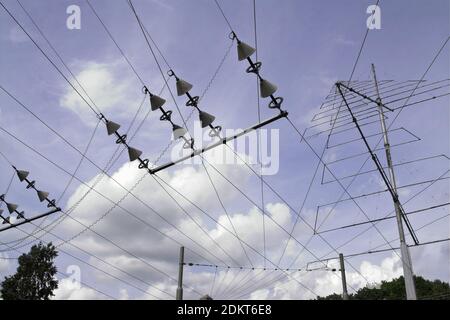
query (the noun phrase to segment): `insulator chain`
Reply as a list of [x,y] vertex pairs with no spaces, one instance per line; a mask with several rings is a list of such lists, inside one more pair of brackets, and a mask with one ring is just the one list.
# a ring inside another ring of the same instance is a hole
[[[256,74],[262,86],[262,81],[264,81],[260,74],[260,70],[262,66],[262,62],[258,61],[254,63],[250,56],[257,50],[252,48],[246,44],[247,50],[252,50],[246,54],[246,58],[244,55],[243,59],[246,59],[250,65],[246,69],[246,73],[252,73]],[[282,113],[281,106],[284,99],[281,97],[275,97],[271,94],[267,96],[271,98],[270,104],[269,102],[268,107],[271,109],[278,109]],[[229,38],[234,41],[236,40],[238,44],[238,52],[240,44],[245,45],[239,39],[234,31],[229,34]]]
[[[196,108],[200,113],[200,110],[198,106],[199,98],[200,100],[199,96],[192,96],[187,92],[186,94],[189,100],[185,103],[186,106]],[[209,124],[210,130],[208,133],[209,137],[213,138],[216,137],[220,138],[220,132],[222,131],[222,127],[218,125],[219,126],[214,126],[211,124]]]

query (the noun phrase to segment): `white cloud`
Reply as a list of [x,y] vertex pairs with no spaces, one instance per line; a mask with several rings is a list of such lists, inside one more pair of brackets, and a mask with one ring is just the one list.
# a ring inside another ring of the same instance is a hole
[[17,26],[13,26],[9,31],[8,37],[10,41],[11,41],[14,43],[23,43],[29,41],[29,39],[25,33]]
[[119,299],[122,300],[127,300],[129,299],[129,295],[127,290],[125,289],[120,289],[119,292]]
[[[86,91],[89,96],[95,103],[102,112],[114,113],[115,117],[119,116],[129,111],[129,108],[138,104],[142,98],[138,87],[133,87],[133,79],[127,76],[129,73],[125,72],[125,68],[124,64],[120,62],[100,63],[93,61],[82,61],[74,63],[72,70],[79,70],[75,74],[77,79]],[[85,103],[71,86],[67,84],[64,95],[60,98],[60,105],[73,111],[86,123],[95,123],[95,117],[89,106]],[[92,103],[77,84],[75,80],[71,80],[74,85],[77,89],[92,106]]]
[[[149,264],[154,266],[177,279],[177,262],[179,245],[162,236],[149,227],[116,209],[97,224],[94,229],[143,260],[138,259],[125,253],[115,246],[89,232],[75,239],[73,243],[103,258],[111,264],[156,286],[147,288],[146,292],[167,299],[158,289],[175,294],[176,283],[152,269]],[[295,281],[285,277],[265,288],[256,287],[243,298],[280,299],[315,299],[315,294],[323,296],[336,292],[341,293],[341,281],[338,273],[318,271],[317,272],[295,273],[296,279],[314,292],[310,292]],[[221,208],[202,166],[181,166],[172,172],[163,172],[158,175],[212,216],[223,226],[232,231],[230,221]],[[154,181],[151,177],[147,177],[133,192],[193,239],[219,258],[229,262],[229,257],[204,234],[193,221],[186,216]],[[232,190],[227,183],[210,169],[211,174],[217,189],[221,191],[225,205],[229,210],[229,216],[240,238],[258,251],[263,252],[261,212],[250,204],[236,206],[240,195]],[[204,263],[211,262],[223,264],[170,226],[131,196],[120,204],[131,212],[182,243],[187,247],[186,256],[187,261]],[[208,218],[174,192],[170,192],[195,220],[208,232],[209,236],[222,246],[241,265],[248,265],[248,261],[238,240],[222,227]],[[397,277],[402,274],[401,264],[397,254],[382,260],[379,264],[365,261],[360,264],[359,270],[370,283],[377,283]],[[72,215],[87,224],[99,218],[112,205],[92,192]],[[287,236],[281,229],[268,219],[266,220],[267,256],[273,261],[277,261],[286,242]],[[187,268],[185,272],[185,284],[193,287],[202,294],[209,293],[214,272],[201,272]],[[267,202],[266,213],[280,225],[290,231],[294,215],[285,204],[276,202]],[[135,163],[126,163],[114,173],[113,177],[129,189],[143,173],[137,169]],[[250,175],[242,166],[225,166],[218,167],[222,172],[233,181],[239,181],[240,186],[245,189]],[[115,201],[120,199],[126,192],[109,179],[105,179],[95,188]],[[364,287],[368,283],[358,273],[347,270],[348,286],[357,289]],[[223,270],[217,274],[216,282],[224,286],[231,282],[235,275],[242,275],[239,270],[227,272]],[[90,263],[120,278],[128,278],[124,273],[91,257]],[[312,231],[300,222],[293,236],[300,240],[310,237]],[[118,295],[123,299],[134,298],[148,299],[152,297],[147,294],[121,290]],[[301,246],[290,240],[290,245],[286,251],[286,261],[291,261],[299,252]],[[100,281],[116,286],[118,282],[97,271],[92,274]],[[64,226],[68,235],[78,232],[81,226],[71,222],[65,222]],[[248,255],[256,265],[261,265],[263,259],[251,249],[245,246]],[[82,185],[70,198],[68,206],[76,202],[86,189]],[[198,299],[198,294],[185,290],[185,298]],[[311,255],[305,251],[299,261],[311,261]],[[210,260],[201,259],[191,253],[191,248]],[[309,248],[314,251],[319,249],[310,244]],[[69,298],[73,295],[65,293]]]
[[8,255],[3,253],[0,253],[0,273],[4,272],[8,270],[10,264],[10,260],[8,259]]
[[375,265],[367,261],[363,261],[360,267],[360,271],[367,279],[371,283],[378,283],[396,278],[402,275],[402,269],[399,256],[396,253],[392,253],[392,256],[387,258],[383,259],[380,265]]
[[[402,270],[399,257],[394,252],[392,255],[382,260],[380,264],[374,264],[368,261],[363,261],[360,266],[358,272],[354,272],[347,270],[346,274],[348,290],[353,288],[357,290],[367,285],[379,284],[383,281],[389,281],[402,275]],[[339,273],[328,271],[313,271],[295,275],[295,278],[309,288],[318,295],[325,296],[334,293],[342,294],[342,284]],[[314,294],[304,289],[297,282],[285,278],[273,285],[273,289],[267,298],[272,299],[310,299],[315,298]],[[367,279],[369,283],[359,274],[360,273]],[[332,267],[331,263],[329,266]]]
[[352,46],[356,45],[356,42],[352,40],[348,39],[346,39],[343,35],[339,35],[335,38],[334,39],[334,43],[338,44],[339,45]]
[[54,295],[53,299],[58,300],[88,300],[101,299],[105,299],[104,297],[92,289],[83,286],[79,287],[73,285],[72,281],[69,279],[63,279],[59,281],[58,288],[54,291]]
[[[149,228],[144,224],[123,213],[121,209],[116,209],[97,224],[94,229],[127,250],[176,278],[177,267],[178,245]],[[132,192],[159,211],[162,216],[169,220],[180,229],[219,258],[229,262],[230,258],[203,233],[194,222],[183,213],[154,181],[149,176]],[[229,230],[233,231],[228,218],[221,208],[202,166],[195,167],[187,166],[170,173],[164,172],[159,175],[216,219]],[[175,284],[152,269],[140,260],[128,255],[116,247],[91,233],[87,232],[72,241],[77,245],[101,257],[113,265],[160,287],[170,287]],[[229,212],[230,218],[240,237],[258,251],[263,253],[262,230],[262,213],[248,202],[243,207]],[[237,239],[184,200],[175,193],[171,192],[174,196],[209,234],[217,242],[242,265],[248,265],[248,261]],[[152,225],[217,263],[223,264],[179,233],[131,196],[120,204]],[[84,223],[89,224],[98,218],[112,205],[92,192],[72,215]],[[284,203],[266,203],[266,213],[280,225],[287,229],[292,220],[292,213]],[[270,220],[266,220],[267,252],[273,251],[280,255],[280,243],[286,240],[287,235]],[[112,176],[129,189],[143,173],[133,164],[126,163]],[[215,165],[231,180],[238,181],[244,189],[250,173],[240,165]],[[215,173],[213,169],[209,168],[215,186],[219,190],[226,207],[234,205],[238,196],[237,192],[231,192],[226,182]],[[126,193],[110,179],[104,179],[95,189],[116,201]],[[108,272],[120,277],[124,277],[123,273],[91,257],[90,262]],[[193,283],[193,279],[198,279],[194,287],[199,288],[199,282],[203,283],[204,292],[208,292],[212,282],[202,282],[197,273],[191,273],[186,279],[187,283]],[[76,234],[82,228],[75,223],[67,220],[64,224],[66,234]],[[68,200],[68,208],[82,196],[87,187],[80,186]],[[247,253],[253,261],[262,261],[261,257],[245,245]],[[109,277],[96,271],[93,275],[103,281],[112,281]],[[195,259],[199,262],[206,262],[188,252],[187,259]],[[293,249],[289,249],[286,256],[296,253]],[[157,291],[156,296],[168,298]],[[195,180],[195,188],[191,185]],[[189,294],[195,299],[194,293]]]

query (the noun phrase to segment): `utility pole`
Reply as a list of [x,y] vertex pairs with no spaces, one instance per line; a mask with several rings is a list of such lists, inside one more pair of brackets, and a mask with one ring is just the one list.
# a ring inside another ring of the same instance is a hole
[[343,296],[342,294],[343,300],[349,300],[349,298],[347,290],[346,277],[345,271],[344,258],[342,253],[339,254],[340,266],[341,276],[343,291]]
[[179,266],[178,281],[178,285],[176,293],[176,300],[183,300],[183,277],[184,259],[184,246],[180,247],[179,258]]
[[[400,246],[402,263],[405,282],[406,294],[408,300],[417,300],[415,285],[413,275],[412,263],[408,247],[406,243],[402,219],[402,213],[399,201],[394,201],[394,204],[400,241]],[[389,175],[391,185],[395,194],[397,194],[396,180],[393,166],[388,135],[386,127],[384,112],[378,86],[374,64],[371,65],[377,96],[377,103],[383,137]]]

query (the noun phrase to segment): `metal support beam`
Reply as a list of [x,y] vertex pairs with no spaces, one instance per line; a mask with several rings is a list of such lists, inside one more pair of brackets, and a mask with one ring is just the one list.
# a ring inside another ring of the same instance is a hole
[[25,218],[25,219],[17,223],[9,225],[5,227],[0,229],[0,232],[5,231],[9,229],[14,228],[18,226],[22,225],[47,216],[54,213],[61,211],[61,209],[59,208],[55,208],[50,211],[36,216],[28,219]]
[[357,120],[348,104],[346,99],[340,87],[340,83],[336,83],[337,87],[349,112],[352,116],[352,120],[361,136],[362,139],[367,148],[374,163],[388,189],[388,190],[391,195],[397,211],[398,209],[400,213],[400,218],[403,218],[408,229],[415,243],[418,244],[418,240],[412,227],[410,224],[408,219],[404,212],[399,200],[397,191],[393,187],[382,166],[376,154],[372,150],[365,137]]
[[[403,211],[397,194],[396,181],[392,161],[388,136],[384,115],[384,111],[382,107],[381,97],[379,96],[379,92],[374,64],[372,64],[372,71],[378,97],[376,101],[379,109],[380,121],[383,134],[384,144],[388,169],[392,191],[396,196],[394,199],[394,203],[399,235],[401,252],[407,299],[410,300],[417,300],[413,274],[412,263],[408,247],[406,243],[402,218],[406,223],[411,232],[412,227],[409,226],[409,220]],[[414,239],[415,243],[418,244],[418,240]]]
[[196,150],[189,155],[183,157],[175,161],[167,163],[153,169],[149,169],[149,174],[154,174],[162,170],[166,169],[184,161],[194,157],[214,148],[220,145],[225,144],[230,141],[236,139],[241,136],[245,135],[252,131],[256,130],[277,120],[288,116],[288,111],[281,111],[277,116],[270,118],[251,127],[244,130],[238,134],[220,139],[219,141],[208,146],[204,148]]
[[[389,108],[383,104],[378,100],[379,99],[375,100],[364,94],[359,92],[348,86],[342,83],[338,83],[341,84],[339,85],[354,93],[362,97],[367,100],[376,104],[381,107],[383,107],[392,112],[394,111],[393,109]],[[378,89],[376,85],[376,89],[378,93]]]

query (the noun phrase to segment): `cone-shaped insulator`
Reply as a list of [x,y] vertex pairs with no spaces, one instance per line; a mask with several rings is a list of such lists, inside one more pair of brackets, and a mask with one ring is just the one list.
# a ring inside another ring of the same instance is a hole
[[256,49],[247,44],[243,42],[238,42],[237,47],[238,56],[238,60],[241,61],[247,58],[253,54],[256,50]]
[[24,181],[27,177],[29,174],[29,172],[28,171],[18,170],[17,169],[17,174],[19,178],[20,181]]
[[40,201],[43,202],[49,195],[49,193],[47,192],[38,190],[37,193]]
[[277,86],[264,79],[261,79],[260,83],[260,87],[261,97],[264,98],[271,96],[271,95],[277,91]]
[[120,127],[120,125],[112,121],[107,121],[106,125],[107,129],[108,136],[109,135],[111,135],[115,133]]
[[5,217],[2,223],[3,224],[10,224],[10,217],[7,217],[6,219]]
[[10,203],[7,203],[7,207],[9,212],[12,213],[18,208],[18,205]]
[[177,91],[177,95],[180,96],[184,95],[185,94],[192,89],[193,85],[189,83],[184,80],[180,79],[177,79],[176,83]]
[[128,147],[129,158],[131,162],[138,159],[142,153],[143,152],[139,150],[131,147]]
[[154,95],[153,94],[150,98],[151,106],[151,110],[154,111],[161,107],[165,104],[166,100],[158,96]]
[[173,126],[173,135],[175,140],[180,138],[184,136],[187,132],[187,130],[186,129],[175,124]]
[[212,115],[206,112],[202,111],[199,112],[199,117],[201,124],[202,128],[204,128],[208,126],[215,120],[215,116]]

